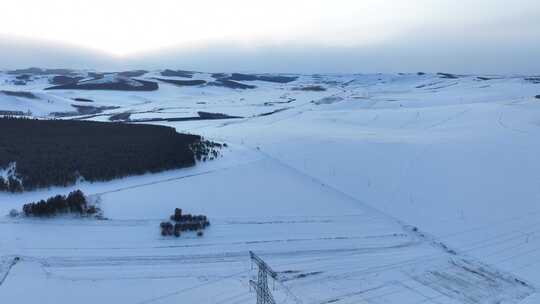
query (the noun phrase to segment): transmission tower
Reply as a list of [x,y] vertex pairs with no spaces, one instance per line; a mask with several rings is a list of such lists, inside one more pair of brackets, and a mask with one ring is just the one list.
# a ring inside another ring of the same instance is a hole
[[250,285],[255,289],[257,296],[257,304],[274,304],[276,303],[274,299],[268,286],[268,276],[270,276],[273,280],[277,280],[278,274],[269,267],[261,258],[251,251],[250,250],[250,255],[251,261],[255,263],[258,267],[258,271],[257,282],[250,280]]

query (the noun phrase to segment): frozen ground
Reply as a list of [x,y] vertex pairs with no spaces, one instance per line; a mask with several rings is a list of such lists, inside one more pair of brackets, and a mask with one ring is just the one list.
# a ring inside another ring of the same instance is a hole
[[[192,168],[124,179],[107,183],[77,185],[99,202],[109,221],[67,218],[48,220],[0,218],[0,303],[179,303],[255,303],[255,297],[247,281],[256,274],[249,261],[248,250],[254,250],[281,275],[273,291],[278,303],[537,303],[540,278],[539,164],[536,160],[540,147],[536,140],[540,119],[540,85],[519,76],[479,78],[473,75],[447,79],[440,75],[343,75],[303,76],[289,84],[245,82],[259,86],[251,91],[212,87],[179,87],[162,83],[156,92],[66,91],[42,91],[47,83],[38,81],[28,86],[30,91],[67,102],[77,97],[92,99],[95,104],[121,107],[87,119],[106,120],[114,113],[130,112],[134,118],[190,117],[201,111],[244,117],[239,119],[168,122],[156,122],[232,144],[221,159]],[[178,206],[189,212],[207,214],[213,223],[202,238],[187,233],[178,239],[161,238],[157,227]],[[17,195],[0,194],[0,215],[27,202],[72,189],[53,189]],[[315,84],[328,88],[322,92],[297,91],[293,88]],[[58,110],[33,109],[31,103],[26,110],[45,116]],[[208,74],[195,74],[194,79],[210,79]]]

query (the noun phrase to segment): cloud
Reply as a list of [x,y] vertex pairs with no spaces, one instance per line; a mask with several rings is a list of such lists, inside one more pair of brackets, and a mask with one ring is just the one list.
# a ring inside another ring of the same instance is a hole
[[43,67],[61,67],[106,70],[133,69],[138,68],[150,69],[175,68],[214,72],[220,71],[306,73],[357,73],[380,72],[438,72],[442,71],[458,73],[511,73],[534,74],[540,73],[540,43],[535,39],[522,39],[502,36],[496,39],[488,39],[472,34],[465,39],[460,35],[439,35],[435,32],[423,32],[422,35],[408,35],[409,38],[397,39],[375,45],[360,47],[352,46],[334,47],[316,44],[301,44],[295,43],[269,44],[255,48],[233,43],[220,43],[208,44],[187,48],[174,48],[128,57],[114,57],[99,52],[63,45],[15,39],[0,38],[0,67],[6,69],[34,66]]
[[91,50],[70,45],[39,40],[26,39],[4,35],[0,35],[0,68],[5,69],[9,69],[34,66],[41,67],[60,67],[84,69],[87,68],[113,68],[120,63],[114,58],[102,52]]
[[[112,56],[102,51],[39,40],[0,36],[0,68],[11,68],[33,66],[54,67],[89,68],[110,70],[136,68],[179,68],[206,71],[229,71],[330,73],[444,71],[458,73],[509,73],[540,74],[540,3],[536,0],[516,0],[510,4],[504,0],[473,0],[459,3],[448,0],[418,0],[403,2],[384,0],[351,1],[339,0],[333,2],[313,1],[295,1],[282,13],[270,4],[256,5],[248,1],[235,0],[224,11],[228,14],[206,13],[212,6],[207,0],[195,6],[197,14],[183,18],[179,24],[176,20],[189,13],[185,11],[172,11],[175,2],[149,9],[147,16],[124,12],[115,20],[115,15],[126,10],[121,1],[114,2],[114,9],[104,13],[104,24],[115,28],[104,26],[92,33],[101,44],[94,49],[104,49],[114,40],[114,48],[145,43],[140,51],[120,56]],[[77,24],[75,33],[93,30],[93,22],[97,15],[91,13],[85,21],[92,26]],[[59,35],[68,22],[61,22],[49,16],[46,21],[55,25]],[[194,28],[199,29],[187,35],[189,42],[172,39],[165,43],[169,37],[183,37]],[[132,7],[142,10],[146,6],[138,2]],[[169,18],[159,18],[151,12],[160,12]],[[154,31],[159,31],[163,34],[152,37]],[[75,14],[69,21],[78,22]],[[139,20],[154,20],[151,24]],[[140,33],[148,27],[152,31]],[[237,13],[239,4],[244,9]],[[57,5],[65,0],[56,0]],[[34,13],[31,18],[40,18]],[[294,18],[302,13],[303,18]],[[82,41],[85,35],[76,38]]]

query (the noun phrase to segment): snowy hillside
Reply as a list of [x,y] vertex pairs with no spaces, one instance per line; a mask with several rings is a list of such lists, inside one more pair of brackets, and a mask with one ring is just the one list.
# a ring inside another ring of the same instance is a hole
[[[94,72],[76,70],[77,83],[120,83],[137,87],[140,83],[155,82],[159,88],[153,91],[88,89],[50,90],[52,75],[33,75],[16,84],[17,76],[6,72],[0,74],[0,112],[18,116],[160,124],[229,144],[219,159],[189,168],[98,183],[81,182],[75,186],[15,194],[0,193],[0,303],[255,303],[256,296],[248,282],[258,274],[250,263],[249,250],[259,254],[279,275],[272,292],[277,303],[393,303],[406,304],[429,303],[447,304],[462,303],[537,303],[540,282],[540,170],[538,138],[540,127],[540,76],[423,74],[289,75],[231,75],[178,71],[96,76]],[[19,209],[25,203],[68,192],[80,187],[102,210],[107,220],[82,219],[69,216],[46,219],[7,216],[11,209]],[[212,223],[201,238],[190,232],[178,238],[161,237],[158,227],[177,206],[191,213],[208,215]]]

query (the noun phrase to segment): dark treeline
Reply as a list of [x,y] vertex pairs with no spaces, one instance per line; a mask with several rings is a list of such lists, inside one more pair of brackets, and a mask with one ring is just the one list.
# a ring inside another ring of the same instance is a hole
[[224,73],[213,73],[212,77],[219,80],[246,81],[261,81],[279,83],[289,83],[294,81],[298,79],[298,77],[294,76],[270,75],[245,74],[239,73],[226,74]]
[[105,181],[127,176],[191,166],[195,165],[196,159],[204,160],[215,155],[218,144],[203,140],[197,135],[179,134],[171,127],[148,125],[59,120],[39,120],[8,118],[0,118],[0,168],[7,169],[15,163],[15,172],[8,175],[8,181],[0,176],[0,191],[17,192],[52,186],[65,186],[72,185],[81,177],[88,181]]
[[2,90],[0,93],[2,93],[9,96],[21,97],[31,99],[37,99],[37,95],[36,97],[33,93],[24,91],[14,91]]
[[129,71],[125,71],[116,73],[121,76],[130,77],[139,77],[144,75],[148,73],[148,71],[144,70],[133,70]]
[[459,76],[454,74],[448,73],[438,73],[436,74],[440,77],[438,78],[453,79],[458,79],[459,77]]
[[162,77],[163,76],[170,77],[175,77],[192,78],[194,73],[193,71],[175,70],[167,69],[161,72]]
[[89,215],[96,214],[99,210],[94,206],[89,206],[86,198],[83,192],[78,190],[72,192],[67,196],[59,195],[51,197],[46,200],[30,203],[23,205],[23,211],[26,216],[48,217],[60,214],[73,213],[83,215],[87,214]]
[[53,77],[48,81],[51,83],[55,85],[62,85],[76,83],[85,78],[81,76],[72,76],[58,75]]
[[68,83],[45,88],[45,90],[108,90],[131,91],[153,91],[158,90],[159,86],[156,82],[142,80],[129,78],[130,79],[126,79],[120,78],[115,81],[107,82],[94,82],[92,81],[100,78],[95,78],[95,79],[88,81]]
[[205,80],[183,80],[169,79],[159,78],[155,78],[153,79],[158,80],[167,83],[173,84],[179,86],[195,86],[207,84]]
[[534,77],[529,77],[525,78],[525,80],[533,83],[534,84],[540,84],[540,76],[532,76]]
[[[151,122],[166,121],[168,122],[183,121],[210,120],[225,119],[231,119],[244,118],[240,116],[232,116],[227,114],[219,113],[215,113],[199,111],[198,116],[194,117],[177,117],[161,118],[163,117],[155,118],[150,118],[134,119],[130,122]],[[125,118],[125,116],[120,116],[120,118]],[[118,119],[117,115],[114,119]],[[113,118],[114,115],[110,117]]]
[[25,74],[36,75],[55,75],[53,74],[62,75],[71,75],[78,74],[74,71],[69,69],[43,69],[34,67],[30,67],[32,68],[19,69],[8,71],[8,74],[17,75]]
[[299,78],[294,76],[288,77],[290,76],[272,75],[258,75],[250,74],[232,73],[228,78],[229,80],[238,81],[261,81],[279,83],[288,83],[294,81],[298,79]]
[[249,85],[234,81],[226,79],[217,79],[216,81],[210,82],[209,81],[208,85],[213,86],[224,87],[234,89],[254,89],[257,87],[253,85]]
[[292,90],[297,91],[310,91],[319,92],[326,91],[326,88],[323,87],[319,85],[312,85],[308,86],[298,87],[292,88]]

